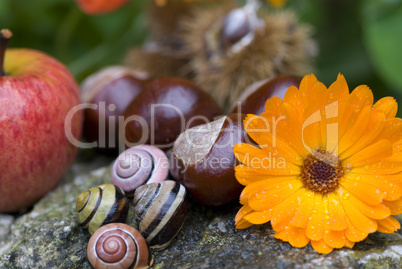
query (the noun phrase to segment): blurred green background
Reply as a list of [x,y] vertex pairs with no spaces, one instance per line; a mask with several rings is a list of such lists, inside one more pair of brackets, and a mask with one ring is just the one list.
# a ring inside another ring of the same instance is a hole
[[[314,28],[314,36],[319,45],[319,54],[315,60],[316,76],[328,86],[334,81],[339,72],[344,74],[351,89],[361,84],[366,84],[374,91],[376,99],[390,95],[394,96],[398,101],[402,101],[402,0],[289,0],[286,7],[294,10],[304,22],[311,24]],[[84,14],[73,0],[0,0],[0,27],[12,29],[14,36],[10,42],[10,47],[28,47],[46,52],[66,64],[79,82],[88,75],[106,65],[121,63],[124,56],[131,47],[140,44],[146,39],[147,29],[146,3],[151,0],[132,0],[119,10],[105,15],[92,16]]]

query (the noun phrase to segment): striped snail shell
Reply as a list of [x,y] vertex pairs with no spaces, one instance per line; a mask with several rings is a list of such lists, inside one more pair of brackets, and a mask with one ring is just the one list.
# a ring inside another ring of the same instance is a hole
[[126,193],[129,198],[132,198],[134,190],[141,185],[156,182],[162,182],[167,178],[169,169],[169,162],[165,153],[158,148],[148,145],[142,145],[134,147],[128,149],[119,155],[114,164],[112,170],[112,183],[122,188]]
[[174,181],[167,180],[160,183],[153,183],[141,186],[135,190],[133,201],[134,205],[134,221],[138,224],[139,230],[147,242],[151,249],[158,251],[166,248],[178,233],[183,225],[190,207],[190,203],[188,199],[188,195],[184,186]]
[[113,223],[104,226],[97,230],[90,238],[87,248],[87,258],[92,266],[97,269],[110,268],[120,268],[118,269],[129,268],[138,269],[151,267],[153,263],[153,258],[150,252],[147,244],[145,240],[138,230],[126,224],[120,223]]
[[125,195],[123,190],[119,187],[109,184],[104,184],[97,187],[94,187],[81,193],[77,199],[76,210],[78,213],[78,221],[81,226],[89,229],[90,234],[92,234],[100,227],[109,223],[118,222],[125,222],[127,215],[129,206],[127,197]]

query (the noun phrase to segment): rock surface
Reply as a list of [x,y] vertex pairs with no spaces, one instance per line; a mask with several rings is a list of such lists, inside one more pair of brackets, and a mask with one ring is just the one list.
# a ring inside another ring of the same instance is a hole
[[[287,243],[274,239],[272,230],[269,224],[256,226],[243,230],[235,230],[233,218],[240,206],[233,204],[218,208],[207,208],[193,202],[192,210],[179,235],[166,250],[154,253],[154,268],[292,268],[329,268],[334,266],[338,268],[402,268],[402,232],[391,234],[374,233],[362,242],[357,243],[352,250],[348,249],[335,250],[327,255],[319,255],[309,246],[301,249],[293,248]],[[110,182],[110,159],[98,158],[88,162],[77,162],[72,168],[58,187],[41,200],[30,212],[18,215],[0,215],[0,268],[91,268],[86,258],[86,246],[90,236],[76,223],[75,202],[79,193],[91,187]]]

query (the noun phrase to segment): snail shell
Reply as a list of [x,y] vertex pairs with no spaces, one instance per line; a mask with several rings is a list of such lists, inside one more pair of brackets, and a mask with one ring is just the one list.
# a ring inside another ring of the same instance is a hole
[[157,250],[162,250],[167,247],[178,233],[183,225],[190,207],[190,203],[188,199],[188,195],[184,186],[174,181],[168,180],[160,183],[153,183],[141,186],[135,190],[133,201],[134,205],[134,221],[138,224],[139,230],[149,245],[151,249]]
[[121,223],[112,223],[104,226],[97,230],[90,238],[87,248],[87,257],[92,266],[97,269],[110,268],[134,268],[138,269],[143,268],[149,268],[153,263],[153,258],[150,252],[147,244],[145,240],[138,230],[128,225]]
[[109,223],[116,222],[125,222],[127,215],[129,206],[127,197],[125,195],[123,190],[119,187],[109,184],[104,184],[97,187],[94,187],[81,193],[77,199],[76,210],[78,213],[78,221],[81,226],[89,229],[90,234],[92,234],[100,227]]
[[116,160],[112,169],[112,183],[122,188],[126,193],[129,198],[132,198],[134,190],[138,187],[145,184],[156,182],[162,182],[167,178],[169,169],[169,162],[165,153],[161,150],[153,146],[145,145],[141,145],[125,150]]

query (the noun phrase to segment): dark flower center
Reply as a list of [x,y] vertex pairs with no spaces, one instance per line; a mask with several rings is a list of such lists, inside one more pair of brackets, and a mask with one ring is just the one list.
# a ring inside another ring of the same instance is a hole
[[311,190],[322,194],[326,194],[334,191],[338,187],[339,181],[343,174],[343,170],[340,161],[338,157],[321,149],[317,149],[313,154],[309,154],[305,159],[301,171],[301,175],[302,181],[307,188]]

